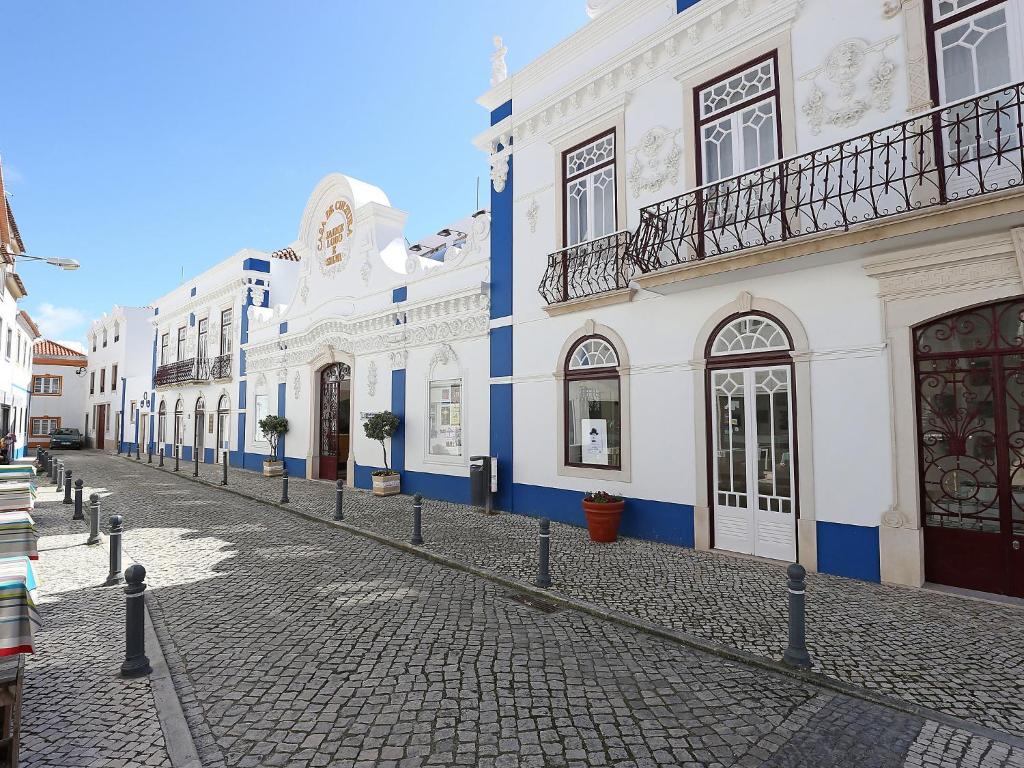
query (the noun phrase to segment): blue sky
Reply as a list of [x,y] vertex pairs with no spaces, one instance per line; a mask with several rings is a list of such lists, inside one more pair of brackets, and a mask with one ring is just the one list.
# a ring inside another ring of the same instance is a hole
[[243,247],[271,250],[293,241],[308,194],[322,175],[338,170],[382,187],[395,206],[410,212],[406,234],[412,241],[473,210],[479,175],[482,205],[487,203],[487,163],[470,140],[487,126],[487,114],[474,100],[488,88],[493,35],[503,35],[512,73],[587,22],[584,0],[297,1],[178,0],[174,2],[10,0],[4,3],[4,108],[0,126],[0,149],[11,203],[30,254],[76,258],[84,265],[75,273],[23,261],[19,266],[30,294],[22,303],[52,339],[80,339],[90,321],[115,304],[145,304],[197,273]]

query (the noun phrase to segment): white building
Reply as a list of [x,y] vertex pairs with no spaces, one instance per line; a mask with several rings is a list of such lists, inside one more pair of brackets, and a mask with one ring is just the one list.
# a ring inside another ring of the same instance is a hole
[[230,451],[230,463],[259,468],[259,458],[247,458],[244,447],[247,439],[245,412],[246,393],[245,360],[239,345],[248,340],[249,307],[261,307],[273,312],[276,303],[288,300],[296,290],[298,269],[297,256],[286,249],[268,254],[246,248],[154,301],[150,332],[153,346],[152,377],[138,394],[140,399],[148,394],[151,405],[142,408],[141,421],[148,426],[141,442],[156,452],[162,447],[166,456],[172,456],[176,445],[183,461],[191,461],[198,447],[200,461],[207,463],[221,462],[224,451]]
[[49,434],[57,428],[75,428],[84,433],[88,385],[87,358],[84,353],[48,339],[37,339],[33,346],[30,413],[27,448],[33,450],[38,447],[49,447]]
[[624,533],[800,563],[830,573],[914,585],[930,582],[1024,596],[1024,435],[1024,261],[1021,111],[1024,99],[1024,4],[1017,0],[677,0],[590,0],[591,22],[548,52],[483,95],[492,126],[476,140],[491,164],[491,447],[502,460],[500,507],[581,523],[580,494],[598,488],[627,497]]
[[289,419],[289,430],[280,447],[291,475],[328,479],[345,478],[350,485],[369,487],[371,472],[385,465],[381,445],[366,438],[361,426],[368,414],[387,409],[402,418],[401,430],[386,444],[389,466],[402,472],[402,490],[468,502],[469,456],[490,452],[489,347],[489,214],[481,210],[408,247],[402,231],[407,214],[392,207],[381,189],[338,173],[325,177],[310,196],[294,243],[286,250],[299,256],[300,275],[293,295],[280,294],[283,306],[251,309],[239,409],[239,431],[245,435],[246,465],[256,468],[268,449],[253,427],[264,414],[275,413]]
[[120,443],[122,450],[134,449],[136,431],[139,424],[137,412],[140,407],[148,405],[148,400],[135,394],[151,386],[152,334],[148,321],[154,311],[149,307],[131,307],[118,305],[91,324],[87,338],[88,365],[87,376],[88,394],[83,415],[84,431],[89,446],[110,451],[117,450]]
[[0,435],[15,434],[16,441],[13,459],[24,455],[27,440],[28,414],[30,399],[29,386],[31,374],[31,345],[40,336],[38,329],[25,311],[18,308],[17,302],[28,294],[24,283],[16,271],[16,257],[26,251],[4,190],[2,171],[0,169]]

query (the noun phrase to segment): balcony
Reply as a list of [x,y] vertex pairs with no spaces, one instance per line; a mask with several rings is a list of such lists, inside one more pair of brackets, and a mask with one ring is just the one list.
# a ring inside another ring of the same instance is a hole
[[158,367],[154,379],[154,386],[159,387],[172,386],[194,382],[196,370],[195,359],[188,359],[162,365]]
[[229,353],[212,358],[208,363],[209,367],[209,378],[216,380],[230,379],[231,375],[231,367],[232,357]]
[[628,249],[631,241],[631,232],[623,230],[609,235],[564,248],[549,255],[547,268],[538,290],[549,305],[564,303],[597,295],[627,290],[629,281]]
[[[612,280],[608,248],[553,253],[539,291],[550,305],[600,293],[631,282],[645,289],[715,272],[930,228],[1024,210],[1019,190],[1024,186],[1024,83],[1003,87],[920,114],[893,125],[712,183],[641,209],[639,226]],[[998,211],[971,206],[987,198],[1001,203]],[[875,231],[893,221],[892,232]],[[939,221],[928,215],[942,212]]]

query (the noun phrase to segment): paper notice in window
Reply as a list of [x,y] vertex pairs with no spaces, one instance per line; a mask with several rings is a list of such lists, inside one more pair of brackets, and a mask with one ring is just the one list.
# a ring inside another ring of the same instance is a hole
[[607,423],[605,419],[581,419],[581,426],[583,453],[583,463],[587,464],[608,465]]

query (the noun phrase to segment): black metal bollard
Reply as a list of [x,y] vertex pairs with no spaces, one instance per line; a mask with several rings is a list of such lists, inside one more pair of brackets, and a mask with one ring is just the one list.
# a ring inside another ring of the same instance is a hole
[[222,451],[222,475],[221,486],[228,486],[228,451]]
[[63,504],[67,504],[69,505],[73,503],[72,494],[72,470],[68,469],[65,473],[64,480],[64,493]]
[[105,582],[105,586],[112,586],[122,583],[121,562],[121,542],[123,530],[123,517],[115,514],[110,517],[109,552],[109,569],[108,576]]
[[199,449],[195,446],[193,447],[194,461],[194,468],[193,477],[199,477]]
[[286,467],[283,467],[282,474],[282,494],[280,503],[284,504],[289,503],[288,490],[288,472]]
[[94,493],[90,495],[89,522],[89,535],[86,544],[92,545],[100,543],[99,528],[99,516],[100,498],[98,493]]
[[788,645],[783,656],[784,663],[794,667],[807,669],[811,667],[811,660],[806,647],[805,622],[805,606],[806,572],[805,568],[799,564],[793,563],[787,567],[788,586],[789,630]]
[[422,521],[422,495],[418,493],[413,496],[413,524],[412,535],[409,542],[414,545],[421,545],[425,542],[422,537],[421,527]]
[[116,452],[119,456],[122,452],[122,442],[120,439],[116,441]]
[[57,469],[56,473],[55,486],[56,490],[60,491],[63,486],[63,479],[65,468],[64,464],[64,460],[59,460],[57,463]]
[[45,454],[44,468],[44,474],[48,476],[52,474],[53,456],[48,450]]
[[147,464],[153,464],[153,458],[152,445],[150,442],[147,446]]
[[538,568],[537,577],[535,581],[535,585],[542,588],[549,588],[552,584],[549,571],[550,541],[550,521],[546,518],[541,518],[539,522]]
[[334,516],[334,520],[339,521],[344,520],[343,507],[343,497],[344,481],[340,479],[336,481],[335,509]]
[[180,472],[180,447],[176,445],[174,448],[174,455],[175,461],[174,472]]
[[49,479],[51,483],[56,483],[56,477],[59,461],[55,458],[51,457],[49,465],[49,472],[50,476]]
[[144,593],[146,589],[144,582],[146,571],[142,565],[136,563],[129,566],[124,572],[126,601],[126,657],[120,669],[121,677],[137,677],[146,675],[152,672],[149,660],[145,652],[145,612]]
[[136,443],[135,448],[135,460],[138,461],[140,460],[140,448],[138,443]]
[[84,483],[82,479],[76,479],[74,485],[74,509],[73,520],[84,520],[85,518],[83,511],[83,491]]
[[162,446],[159,448],[158,455],[159,459],[158,466],[163,469],[164,465],[164,450]]

